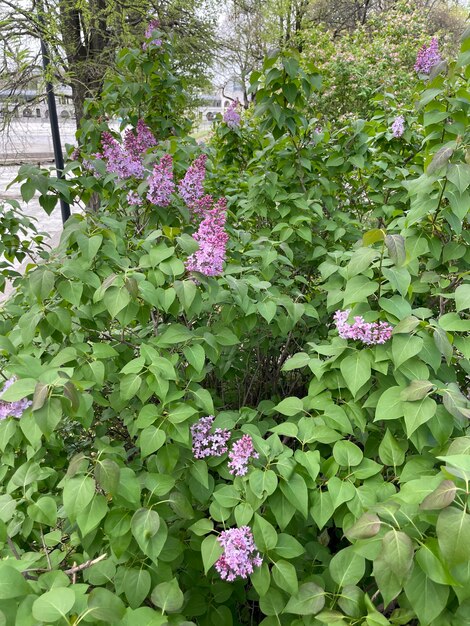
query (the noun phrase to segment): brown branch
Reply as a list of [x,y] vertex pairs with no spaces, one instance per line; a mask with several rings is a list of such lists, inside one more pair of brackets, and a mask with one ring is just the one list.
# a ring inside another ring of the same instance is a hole
[[82,571],[107,558],[107,554],[105,553],[94,559],[90,559],[83,563],[79,565],[75,565],[71,568],[64,570],[64,573],[70,576],[74,576],[78,572]]

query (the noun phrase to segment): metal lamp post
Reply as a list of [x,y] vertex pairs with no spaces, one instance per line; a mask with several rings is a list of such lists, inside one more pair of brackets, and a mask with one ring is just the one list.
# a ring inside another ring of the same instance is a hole
[[[60,137],[60,132],[54,91],[52,83],[47,78],[47,71],[50,64],[50,55],[46,44],[41,34],[40,40],[43,66],[46,78],[46,91],[52,139],[53,143],[54,157],[57,176],[60,180],[64,178],[63,169],[64,171],[64,163]],[[61,198],[60,203],[63,224],[70,216],[70,205]],[[38,20],[42,28],[44,22],[42,12],[43,8],[41,3],[39,3],[38,10]]]

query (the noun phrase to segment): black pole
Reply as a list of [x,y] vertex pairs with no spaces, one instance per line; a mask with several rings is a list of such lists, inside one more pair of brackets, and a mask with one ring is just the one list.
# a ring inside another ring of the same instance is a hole
[[[50,64],[50,56],[45,42],[41,34],[40,40],[43,66],[46,78],[46,90],[50,124],[53,144],[54,156],[57,175],[59,179],[63,178],[64,163],[60,137],[60,133],[57,112],[55,96],[52,83],[47,78],[47,71]],[[63,225],[70,216],[70,205],[60,197],[60,203]],[[41,13],[43,7],[39,6],[38,18],[41,28],[44,24],[43,17]]]

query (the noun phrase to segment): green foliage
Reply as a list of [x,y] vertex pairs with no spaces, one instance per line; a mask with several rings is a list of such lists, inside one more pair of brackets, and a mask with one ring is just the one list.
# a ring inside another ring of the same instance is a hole
[[[455,46],[455,34],[446,25],[440,30],[439,23],[432,24],[432,14],[420,4],[412,1],[400,1],[385,10],[371,13],[366,21],[341,35],[316,25],[305,30],[302,36],[304,43],[304,58],[314,62],[324,77],[325,88],[318,101],[318,109],[326,119],[333,120],[343,117],[370,117],[370,111],[381,106],[375,101],[386,93],[386,108],[390,111],[407,109],[412,106],[416,79],[414,68],[417,51],[421,45],[428,44],[432,34],[437,35],[445,56],[453,54]],[[465,17],[455,10],[456,22],[460,21],[463,29]],[[452,13],[447,5],[445,11]]]
[[[43,242],[44,234],[38,232],[33,220],[20,214],[20,204],[14,200],[10,200],[0,205],[0,291],[4,291],[7,279],[12,281],[21,275],[16,267],[28,257],[34,265],[43,254],[44,250]],[[23,194],[29,194],[28,184],[23,190]],[[32,182],[33,196],[36,187]]]
[[[229,197],[228,257],[223,276],[194,278],[186,274],[184,260],[194,251],[193,226],[178,197],[167,207],[128,208],[122,183],[104,171],[94,176],[74,163],[64,188],[44,172],[21,173],[40,194],[99,195],[99,210],[69,219],[58,249],[47,263],[30,271],[0,314],[0,349],[4,374],[18,377],[2,398],[11,402],[28,396],[33,402],[20,419],[8,418],[0,423],[1,476],[0,511],[0,607],[6,623],[73,624],[255,624],[283,626],[420,624],[434,626],[465,623],[469,603],[470,517],[468,510],[470,459],[468,380],[470,348],[468,220],[470,75],[467,37],[458,58],[424,86],[417,115],[401,139],[392,138],[384,112],[334,131],[318,129],[310,108],[321,83],[316,72],[306,72],[295,57],[271,57],[253,79],[257,105],[236,130],[221,124],[208,151],[208,191]],[[226,456],[194,459],[189,426],[208,414],[216,416],[215,426],[251,436],[258,455],[244,477],[229,474]],[[214,567],[222,552],[217,536],[224,529],[249,525],[263,562],[247,580],[222,581]],[[331,319],[336,310],[347,308],[368,322],[383,321],[394,326],[391,340],[371,346],[339,337]],[[179,179],[197,150],[184,136],[163,142],[147,155],[149,165],[169,150]],[[154,133],[167,137],[166,117],[154,111]],[[93,152],[102,127],[98,120],[86,130]]]

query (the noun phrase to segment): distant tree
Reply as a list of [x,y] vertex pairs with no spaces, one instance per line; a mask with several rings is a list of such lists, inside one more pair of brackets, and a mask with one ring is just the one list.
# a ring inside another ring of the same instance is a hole
[[159,19],[161,30],[173,38],[177,71],[187,75],[197,86],[206,78],[211,61],[211,51],[214,45],[214,32],[216,20],[214,0],[108,0],[84,0],[79,3],[74,0],[27,0],[19,5],[16,1],[0,0],[0,42],[2,89],[12,94],[12,98],[41,72],[38,41],[42,38],[48,46],[52,60],[52,79],[71,87],[76,120],[78,124],[83,114],[84,99],[99,94],[106,72],[113,66],[116,49],[135,44],[141,37],[150,18]]

